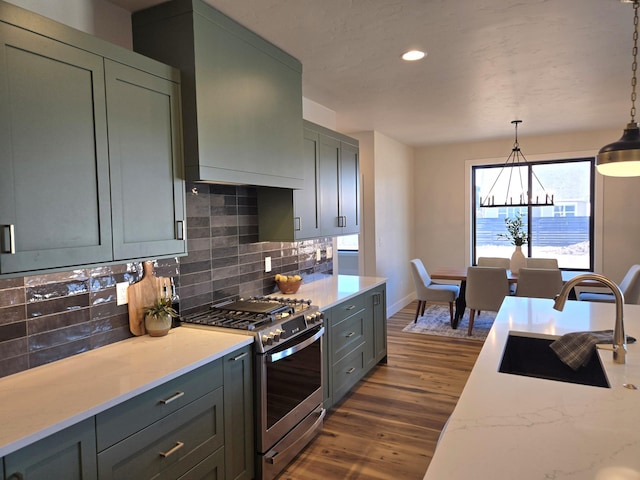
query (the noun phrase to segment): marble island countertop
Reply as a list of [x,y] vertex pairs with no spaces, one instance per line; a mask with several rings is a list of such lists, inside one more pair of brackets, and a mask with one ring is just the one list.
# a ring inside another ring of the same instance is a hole
[[147,335],[132,338],[6,377],[0,379],[0,458],[16,450],[81,421],[170,380],[215,360],[253,342],[253,337],[228,333],[185,328],[173,328],[166,337],[151,337]]
[[[629,344],[626,364],[614,364],[611,351],[597,350],[612,388],[603,388],[528,377],[498,372],[505,344],[510,331],[523,332],[532,336],[559,336],[570,332],[614,329],[615,306],[611,304],[569,301],[562,312],[553,310],[553,300],[507,297],[498,314],[457,405],[448,422],[425,476],[425,480],[488,479],[574,479],[619,480],[640,479],[640,390],[629,390],[623,384],[634,384],[640,387],[640,343]],[[640,305],[624,305],[626,334],[640,339]]]

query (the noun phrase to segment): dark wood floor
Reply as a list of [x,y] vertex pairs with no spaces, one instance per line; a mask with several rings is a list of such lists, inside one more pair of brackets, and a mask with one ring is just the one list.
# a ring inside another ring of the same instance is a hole
[[481,341],[405,333],[401,330],[413,319],[416,303],[412,303],[388,320],[388,364],[378,366],[339,404],[328,413],[322,432],[287,468],[277,480],[398,479],[407,480],[422,479],[432,456],[441,430],[456,404],[482,345]]

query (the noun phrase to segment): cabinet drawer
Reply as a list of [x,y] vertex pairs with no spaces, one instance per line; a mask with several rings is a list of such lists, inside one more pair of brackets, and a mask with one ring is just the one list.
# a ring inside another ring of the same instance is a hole
[[97,450],[101,451],[184,406],[207,393],[221,386],[223,381],[222,366],[221,359],[201,367],[120,404],[96,416],[97,444]]
[[171,414],[98,454],[98,470],[99,478],[104,480],[129,479],[176,479],[197,465],[218,449],[223,449],[224,438],[223,429],[223,388],[221,387]]
[[362,376],[364,372],[364,344],[356,349],[334,365],[332,370],[333,384],[333,400],[334,404],[347,392],[353,387]]
[[333,355],[332,360],[334,362],[340,359],[346,354],[364,341],[364,321],[365,311],[361,310],[339,323],[332,326],[331,330]]
[[359,295],[351,299],[347,300],[332,308],[332,320],[334,325],[340,322],[346,318],[361,310],[365,309],[365,299],[364,295]]
[[225,466],[224,461],[225,451],[224,447],[220,449],[208,457],[190,470],[185,474],[179,477],[178,480],[201,480],[205,479],[210,480],[225,480]]

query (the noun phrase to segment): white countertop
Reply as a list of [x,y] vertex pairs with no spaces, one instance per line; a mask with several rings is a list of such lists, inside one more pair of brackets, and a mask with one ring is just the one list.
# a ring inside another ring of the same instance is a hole
[[[640,387],[640,343],[629,344],[625,365],[613,364],[611,351],[598,350],[611,385],[609,389],[499,373],[498,368],[509,331],[530,332],[540,335],[560,336],[570,332],[614,329],[615,305],[590,302],[568,301],[563,312],[552,310],[553,300],[507,297],[504,302],[445,430],[424,478],[428,480],[483,479],[576,479],[617,480],[640,479],[640,391],[623,388],[623,383],[633,383]],[[640,305],[624,305],[626,334],[640,339]]]
[[365,291],[376,287],[385,283],[387,278],[344,275],[336,275],[309,283],[303,283],[297,293],[289,295],[295,297],[309,299],[322,310],[330,308],[335,305],[355,296]]
[[253,342],[253,337],[228,333],[182,327],[173,329],[165,337],[151,337],[146,335],[125,340],[45,365],[8,376],[0,379],[0,457],[92,416],[111,407]]
[[[129,339],[12,375],[0,379],[0,457],[70,426],[253,342],[253,337],[205,329],[180,327],[172,330],[164,337],[151,337],[146,335]],[[338,275],[304,284],[294,296],[311,300],[323,310],[386,282],[385,278]]]

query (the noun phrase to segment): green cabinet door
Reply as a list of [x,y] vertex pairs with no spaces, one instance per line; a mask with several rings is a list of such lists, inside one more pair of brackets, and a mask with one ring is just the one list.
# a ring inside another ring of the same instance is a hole
[[377,362],[382,362],[386,363],[387,353],[387,326],[386,303],[386,284],[375,289],[369,294],[372,310],[374,330],[375,360]]
[[342,141],[340,151],[340,161],[339,182],[340,186],[339,205],[339,226],[343,235],[360,233],[360,200],[359,177],[359,148],[355,146]]
[[200,0],[175,0],[135,13],[132,18],[134,50],[180,69],[185,79],[182,83],[182,102],[185,133],[185,170],[187,179],[284,188],[300,188],[302,184],[302,169],[300,163],[302,152],[302,67],[299,61]]
[[387,348],[387,329],[386,306],[386,285],[382,285],[366,292],[367,301],[366,305],[368,322],[370,329],[367,339],[366,359],[368,368],[372,368],[376,364],[382,361],[386,364]]
[[315,238],[319,237],[321,233],[320,222],[320,200],[319,163],[319,137],[318,133],[308,129],[304,129],[304,153],[302,159],[304,170],[304,181],[303,188],[293,192],[294,212],[294,234],[296,240]]
[[319,139],[319,143],[318,147],[320,164],[320,173],[319,177],[321,187],[320,191],[321,213],[321,230],[323,236],[333,236],[341,234],[340,219],[340,206],[339,202],[340,186],[339,178],[340,164],[340,140],[320,134]]
[[21,272],[108,261],[112,260],[108,153],[103,61],[102,57],[7,24],[0,23],[0,171],[0,274]]
[[186,253],[185,229],[184,186],[182,163],[179,92],[179,86],[175,83],[122,64],[105,60],[111,179],[111,189],[114,259],[118,260],[174,254],[179,255]]
[[97,479],[96,445],[94,421],[92,417],[10,454],[5,457],[5,471],[7,480],[49,480],[53,479],[76,480],[84,480]]
[[227,355],[223,359],[224,391],[224,403],[225,459],[226,480],[250,480],[254,478],[254,454],[255,450],[254,435],[252,359],[252,347],[249,345]]

